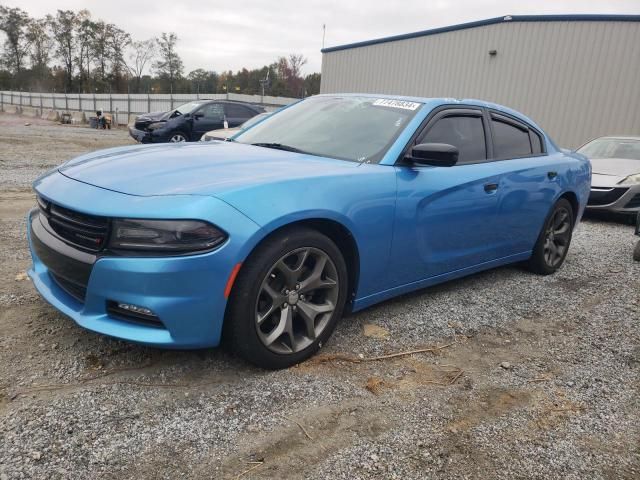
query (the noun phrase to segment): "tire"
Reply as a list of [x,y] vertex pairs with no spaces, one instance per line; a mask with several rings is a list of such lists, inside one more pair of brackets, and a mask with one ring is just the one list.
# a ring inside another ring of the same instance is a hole
[[636,261],[640,262],[640,241],[638,241],[634,249],[633,255],[633,259]]
[[223,340],[232,350],[248,362],[265,369],[278,369],[290,367],[303,361],[315,354],[328,340],[343,312],[347,297],[348,274],[344,258],[334,243],[328,238],[315,230],[304,227],[294,227],[278,233],[258,246],[245,262],[235,281],[230,297],[224,324]]
[[189,137],[183,132],[178,131],[173,133],[169,136],[169,142],[172,143],[180,143],[189,141]]
[[566,257],[571,241],[574,224],[574,217],[573,208],[568,200],[561,198],[556,203],[547,217],[533,249],[532,255],[528,262],[528,268],[533,272],[542,275],[548,275],[553,273],[561,267]]

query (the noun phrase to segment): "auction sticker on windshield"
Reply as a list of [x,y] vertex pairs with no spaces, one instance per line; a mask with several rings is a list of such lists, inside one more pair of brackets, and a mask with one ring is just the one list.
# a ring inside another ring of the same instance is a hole
[[422,104],[414,102],[397,100],[389,99],[378,99],[372,104],[375,106],[382,106],[386,107],[399,108],[409,110],[415,110]]

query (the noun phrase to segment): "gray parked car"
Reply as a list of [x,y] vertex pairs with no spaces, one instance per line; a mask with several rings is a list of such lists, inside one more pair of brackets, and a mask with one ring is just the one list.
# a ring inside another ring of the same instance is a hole
[[599,209],[622,213],[636,214],[640,209],[640,137],[607,136],[594,139],[576,150],[590,159],[592,166],[592,184],[587,209]]

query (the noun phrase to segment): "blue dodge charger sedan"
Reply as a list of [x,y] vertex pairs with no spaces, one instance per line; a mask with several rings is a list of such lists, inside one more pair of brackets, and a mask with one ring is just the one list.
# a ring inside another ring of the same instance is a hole
[[344,312],[359,310],[398,295],[508,263],[525,262],[533,272],[549,275],[561,267],[589,196],[591,171],[587,158],[560,150],[532,120],[508,108],[482,101],[353,94],[316,96],[294,104],[224,143],[142,145],[110,149],[77,157],[35,181],[38,205],[28,215],[28,237],[34,263],[28,274],[44,299],[85,328],[119,338],[160,347],[191,348],[217,346],[222,339],[244,358],[264,368],[284,368],[312,356],[326,342]]

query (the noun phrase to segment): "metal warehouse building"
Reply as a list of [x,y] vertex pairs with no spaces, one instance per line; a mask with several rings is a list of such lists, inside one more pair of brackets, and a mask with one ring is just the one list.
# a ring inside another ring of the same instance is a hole
[[500,103],[525,113],[542,126],[561,146],[574,148],[594,137],[609,134],[640,134],[640,15],[553,15],[549,16],[508,16],[323,49],[321,93],[359,92],[431,97],[476,98]]

